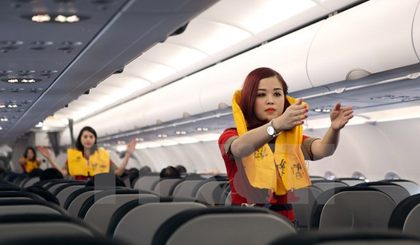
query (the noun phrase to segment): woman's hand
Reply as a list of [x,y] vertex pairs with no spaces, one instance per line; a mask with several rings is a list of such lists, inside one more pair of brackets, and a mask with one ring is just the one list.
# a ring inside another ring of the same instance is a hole
[[127,146],[126,154],[129,154],[130,155],[134,152],[136,144],[136,141],[133,139]]
[[351,107],[341,107],[341,103],[337,103],[334,107],[330,114],[331,124],[332,129],[336,130],[340,130],[341,129],[348,123],[350,119],[354,117],[353,112],[353,108]]
[[289,130],[298,125],[299,125],[303,124],[303,120],[307,118],[309,116],[305,113],[309,111],[308,110],[307,106],[304,104],[302,104],[302,98],[299,98],[297,102],[289,106],[283,114],[275,119],[274,118],[273,125],[277,132],[288,130]]
[[37,146],[38,151],[46,158],[49,159],[51,158],[51,152],[48,148],[41,146]]

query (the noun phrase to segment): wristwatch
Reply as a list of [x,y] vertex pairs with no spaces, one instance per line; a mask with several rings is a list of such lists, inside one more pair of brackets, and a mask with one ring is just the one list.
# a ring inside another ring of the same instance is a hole
[[273,120],[271,120],[267,128],[267,132],[269,136],[273,137],[273,138],[277,136],[278,134],[273,126]]

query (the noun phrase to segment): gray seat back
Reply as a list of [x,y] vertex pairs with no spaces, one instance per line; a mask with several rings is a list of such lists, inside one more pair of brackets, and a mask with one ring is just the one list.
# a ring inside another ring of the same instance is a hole
[[312,181],[312,185],[316,187],[317,187],[323,191],[326,191],[334,188],[341,187],[346,187],[348,186],[346,183],[338,181],[320,180],[314,180],[316,181]]
[[143,176],[138,179],[134,185],[134,187],[133,189],[145,190],[152,191],[157,182],[159,182],[160,178],[160,176],[158,175],[146,175],[148,176]]
[[183,211],[188,210],[202,208],[206,208],[206,206],[202,204],[190,202],[184,202],[174,203],[168,202],[166,203],[148,203],[140,205],[130,210],[119,222],[114,232],[113,237],[122,240],[135,244],[142,245],[142,244],[147,245],[151,244],[154,235],[160,226],[171,217]]
[[[9,239],[17,237],[24,238],[47,236],[53,237],[60,236],[76,236],[97,237],[101,235],[87,224],[75,219],[69,218],[71,217],[52,214],[21,214],[19,215],[9,215],[3,216],[0,220],[0,239]],[[29,245],[31,241],[27,241]]]
[[83,204],[89,197],[98,192],[103,191],[101,190],[89,190],[91,191],[87,191],[77,196],[70,204],[67,210],[70,216],[73,217],[78,217],[78,215],[79,211]]
[[332,189],[319,195],[312,210],[310,225],[310,229],[317,229],[321,231],[339,229],[358,229],[373,228],[379,230],[387,230],[390,217],[392,212],[396,205],[392,198],[380,191],[369,187],[360,187],[354,186],[352,187],[344,187]]
[[63,189],[56,194],[56,196],[61,206],[63,206],[68,196],[75,191],[85,187],[85,185],[72,185]]
[[205,203],[209,205],[223,205],[226,203],[220,203],[220,198],[223,193],[223,188],[222,188],[224,184],[228,183],[228,181],[211,181],[204,184],[199,188],[195,197],[196,200],[202,203]]
[[295,216],[297,224],[300,229],[305,229],[309,226],[312,209],[317,197],[322,193],[322,190],[317,187],[313,186],[309,186],[301,189],[295,190],[294,189],[294,193],[296,197],[299,197],[299,200],[296,202],[292,202],[293,209],[295,213]]
[[126,203],[130,201],[138,199],[140,203],[141,199],[159,198],[157,196],[149,194],[142,194],[134,193],[132,194],[118,194],[110,195],[103,197],[98,200],[96,200],[87,212],[84,218],[85,221],[94,226],[101,232],[105,235],[108,227],[109,222],[114,212],[120,207]]
[[39,177],[35,176],[37,177],[32,177],[28,179],[23,183],[22,187],[26,188],[27,187],[31,186],[40,180]]
[[152,245],[163,244],[169,245],[182,244],[188,245],[197,243],[206,245],[221,244],[267,244],[276,238],[282,235],[286,236],[296,234],[296,230],[289,220],[278,214],[263,208],[229,207],[218,208],[213,207],[206,209],[186,210],[172,217],[163,224],[156,233]]
[[176,185],[177,185],[185,179],[177,178],[169,178],[167,179],[163,179],[159,181],[156,185],[153,190],[155,192],[161,196],[168,196],[172,194],[171,192],[173,191]]
[[399,203],[393,211],[389,223],[389,229],[394,229],[404,233],[408,233],[412,235],[420,236],[420,194],[415,194],[417,195],[410,196]]
[[365,183],[357,185],[358,186],[368,186],[379,190],[387,194],[394,200],[396,204],[400,203],[403,200],[410,196],[410,193],[403,187],[397,184],[388,182],[368,182],[370,183]]
[[190,180],[186,179],[186,180],[178,184],[175,188],[172,195],[175,197],[180,197],[193,198],[193,192],[196,185],[202,182],[202,179],[194,179]]

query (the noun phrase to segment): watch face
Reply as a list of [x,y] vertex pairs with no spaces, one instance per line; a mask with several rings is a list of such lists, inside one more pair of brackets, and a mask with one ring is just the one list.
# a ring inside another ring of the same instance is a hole
[[275,131],[273,127],[272,126],[268,126],[267,129],[267,133],[271,136],[275,135]]

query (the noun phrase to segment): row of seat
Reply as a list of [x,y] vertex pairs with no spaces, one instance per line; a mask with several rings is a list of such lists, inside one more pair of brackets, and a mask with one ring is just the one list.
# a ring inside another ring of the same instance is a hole
[[[228,236],[223,231],[231,231],[235,226],[242,227],[241,234],[247,231],[255,236],[249,225],[243,220],[237,223],[233,220],[241,220],[244,216],[256,223],[260,219],[266,222],[277,222],[267,220],[259,215],[255,215],[254,208],[225,207],[217,209],[206,203],[197,202],[196,198],[176,196],[162,196],[159,192],[119,187],[108,188],[110,186],[100,185],[86,187],[84,182],[61,180],[56,180],[36,183],[54,193],[57,197],[65,191],[69,191],[67,197],[60,201],[60,209],[49,208],[55,211],[55,215],[68,216],[73,219],[83,220],[92,227],[97,233],[134,244],[139,244],[139,240],[148,242],[142,244],[170,244],[171,238],[176,244],[187,238],[191,239],[191,231],[199,238],[208,240],[214,243],[218,238],[233,242],[242,239]],[[385,230],[389,228],[396,229],[391,223],[392,212],[399,207],[390,195],[371,187],[359,186],[320,190],[315,180],[314,185],[308,188],[318,188],[319,192],[316,200],[316,206],[312,205],[310,217],[319,217],[319,220],[309,219],[309,226],[320,231],[341,228],[351,228],[355,229],[363,227],[375,228]],[[11,206],[21,206],[32,207],[41,205],[41,201],[26,194],[25,199],[32,199],[36,202],[25,201]],[[258,238],[256,243],[249,237],[241,243],[253,244],[267,244],[272,240],[281,238],[272,236],[268,236],[266,240]],[[215,186],[221,187],[217,180],[209,180],[197,179],[198,183],[206,184],[211,183]],[[202,234],[193,228],[212,227],[206,234]],[[293,236],[297,231],[287,220],[283,219],[287,225],[286,230],[292,226],[293,233],[286,233]],[[279,216],[268,210],[262,209],[268,212],[268,217],[276,220]],[[223,220],[223,229],[209,225]],[[164,225],[177,215],[181,213],[173,225]],[[408,202],[412,207],[416,207],[413,201],[404,199],[401,204]],[[0,202],[0,206],[5,207],[12,203]],[[301,204],[308,206],[309,202],[305,203],[301,195]],[[408,223],[419,219],[410,215],[411,219]],[[183,231],[177,229],[185,226],[190,227]],[[193,180],[186,179],[178,183],[186,183]],[[387,221],[386,218],[391,207],[392,211]],[[411,228],[407,224],[404,219],[403,226]],[[47,208],[43,211],[38,207],[38,212],[44,212]],[[274,230],[276,235],[280,234],[278,230]],[[20,188],[16,188],[14,192],[19,192]],[[405,212],[408,208],[399,208]],[[299,212],[295,205],[297,217]],[[194,215],[183,211],[191,211]],[[402,217],[399,213],[394,217]],[[294,192],[305,191],[301,189]],[[214,236],[205,237],[209,234]],[[190,191],[194,188],[188,187]],[[273,232],[270,228],[266,230]],[[380,206],[375,204],[380,202]],[[188,240],[183,242],[188,244]]]

